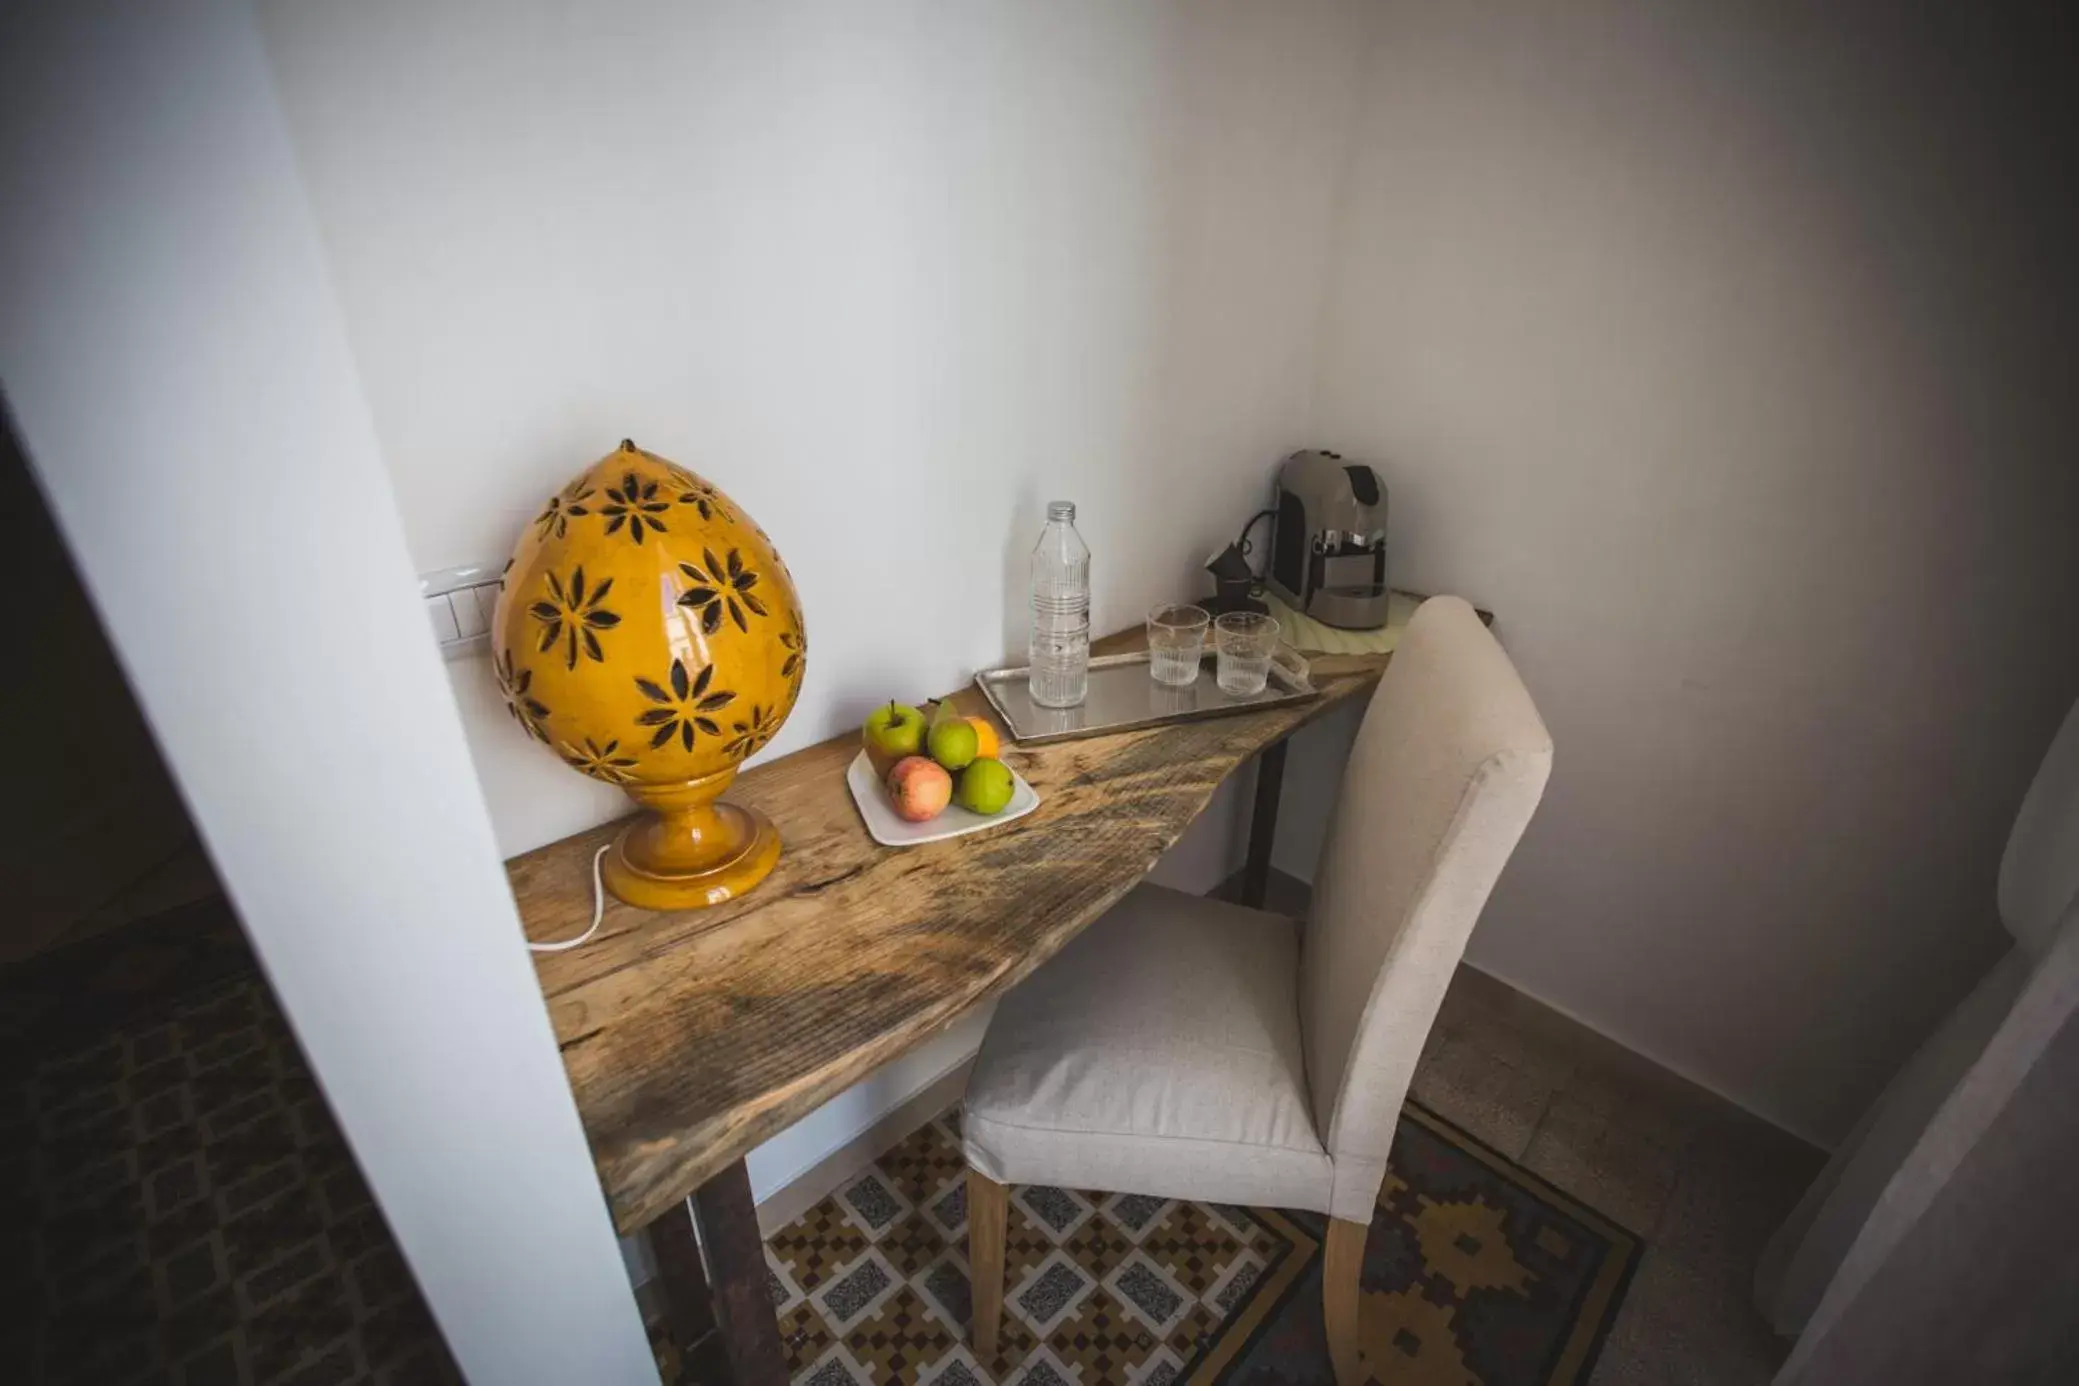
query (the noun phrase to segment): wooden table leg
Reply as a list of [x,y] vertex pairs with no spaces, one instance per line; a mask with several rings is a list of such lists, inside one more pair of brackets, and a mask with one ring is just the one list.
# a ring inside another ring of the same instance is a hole
[[[691,1203],[684,1203],[651,1223],[644,1229],[657,1269],[657,1284],[662,1290],[665,1333],[681,1364],[676,1382],[703,1380],[716,1374],[712,1371],[688,1370],[696,1363],[713,1363],[721,1353],[708,1283],[693,1225]],[[669,1362],[660,1361],[668,1376],[664,1386],[676,1386]]]
[[768,1273],[745,1163],[740,1159],[696,1190],[692,1202],[716,1323],[735,1386],[786,1386],[787,1372],[777,1320],[768,1289]]
[[1259,758],[1249,839],[1239,903],[1256,908],[1262,907],[1265,899],[1280,802],[1282,779],[1289,742],[1280,740],[1264,749]]

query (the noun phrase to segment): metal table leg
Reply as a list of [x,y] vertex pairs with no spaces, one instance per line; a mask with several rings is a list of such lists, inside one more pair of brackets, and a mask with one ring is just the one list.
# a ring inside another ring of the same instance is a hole
[[1249,839],[1239,903],[1258,908],[1262,907],[1265,899],[1281,796],[1281,786],[1289,741],[1281,740],[1263,750],[1259,758]]

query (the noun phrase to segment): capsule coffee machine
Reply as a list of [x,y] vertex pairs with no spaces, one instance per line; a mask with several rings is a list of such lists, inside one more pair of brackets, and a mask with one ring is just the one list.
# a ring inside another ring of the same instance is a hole
[[1271,549],[1266,578],[1269,589],[1294,610],[1332,627],[1354,630],[1379,629],[1388,622],[1387,495],[1383,482],[1371,466],[1349,463],[1332,451],[1302,451],[1289,456],[1280,467],[1271,515]]

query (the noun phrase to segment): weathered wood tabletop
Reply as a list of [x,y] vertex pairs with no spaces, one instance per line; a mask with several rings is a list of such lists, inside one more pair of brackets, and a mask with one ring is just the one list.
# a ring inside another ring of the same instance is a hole
[[[843,735],[748,770],[729,793],[771,815],[785,848],[775,873],[746,897],[712,910],[654,914],[609,901],[598,938],[578,950],[537,956],[539,977],[616,1227],[625,1234],[651,1222],[750,1150],[868,1073],[1025,977],[1135,884],[1191,823],[1223,780],[1247,758],[1375,683],[1386,657],[1317,660],[1318,700],[1262,712],[1006,752],[1043,800],[1037,812],[1000,828],[916,848],[886,849],[869,838],[843,780],[858,737]],[[527,936],[542,941],[576,935],[591,921],[591,857],[621,826],[614,822],[514,858],[507,866]],[[1100,643],[1100,651],[1138,648],[1138,631]],[[971,686],[955,699],[966,712],[989,711]]]

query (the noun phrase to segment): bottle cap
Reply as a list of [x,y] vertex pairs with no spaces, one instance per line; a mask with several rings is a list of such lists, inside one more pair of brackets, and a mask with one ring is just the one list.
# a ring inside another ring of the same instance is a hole
[[1049,503],[1047,509],[1047,513],[1049,521],[1074,521],[1076,510],[1073,502],[1056,500]]

